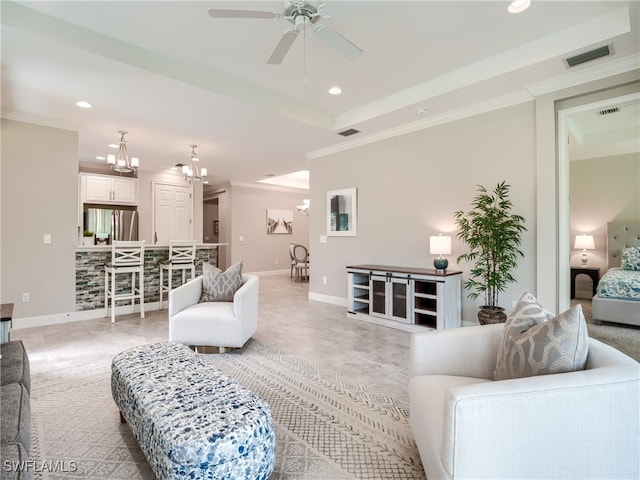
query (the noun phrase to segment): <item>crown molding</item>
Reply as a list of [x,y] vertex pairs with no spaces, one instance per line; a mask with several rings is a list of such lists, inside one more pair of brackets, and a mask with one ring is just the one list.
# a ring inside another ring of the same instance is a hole
[[55,118],[37,115],[27,113],[18,111],[11,111],[2,113],[2,118],[15,121],[49,127],[79,132],[83,125],[79,123],[59,119]]
[[273,185],[271,184],[255,183],[235,181],[230,181],[229,185],[233,187],[241,187],[274,191],[298,194],[307,194],[309,188],[302,188]]
[[584,68],[574,72],[568,72],[563,75],[555,77],[551,79],[529,85],[526,88],[532,95],[536,97],[552,93],[557,91],[613,76],[640,69],[640,55],[631,55],[611,60],[605,63]]
[[535,99],[528,91],[522,90],[509,94],[466,106],[449,112],[395,127],[325,148],[305,153],[308,160],[318,158],[396,137],[474,116],[496,110],[532,101]]

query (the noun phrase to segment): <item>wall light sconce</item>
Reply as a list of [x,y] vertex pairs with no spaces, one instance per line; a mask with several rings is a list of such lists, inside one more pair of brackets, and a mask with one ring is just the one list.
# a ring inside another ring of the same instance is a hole
[[445,236],[441,235],[435,236],[430,236],[430,254],[434,254],[439,255],[434,261],[434,266],[437,271],[444,271],[448,266],[448,260],[442,255],[447,255],[451,254],[451,236]]
[[588,258],[587,255],[587,250],[594,250],[595,248],[594,238],[593,235],[581,234],[583,235],[576,235],[574,246],[575,249],[582,249],[582,256],[581,261],[582,265],[587,265]]
[[308,211],[310,207],[310,200],[308,199],[304,199],[302,205],[297,205],[296,207],[298,211],[307,215],[309,215],[309,213]]

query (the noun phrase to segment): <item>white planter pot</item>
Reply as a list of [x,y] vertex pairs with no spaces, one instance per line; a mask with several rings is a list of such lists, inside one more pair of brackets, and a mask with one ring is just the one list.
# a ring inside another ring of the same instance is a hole
[[83,237],[83,245],[86,246],[94,246],[95,244],[94,237]]

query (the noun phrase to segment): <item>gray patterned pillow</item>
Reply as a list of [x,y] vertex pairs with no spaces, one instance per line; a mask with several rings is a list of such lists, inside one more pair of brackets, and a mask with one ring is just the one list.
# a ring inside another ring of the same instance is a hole
[[203,284],[200,302],[231,302],[235,293],[242,285],[242,261],[231,266],[224,272],[209,263],[203,263]]
[[505,323],[501,342],[499,346],[494,380],[502,380],[532,376],[567,372],[584,369],[588,352],[588,336],[586,323],[580,303],[555,317],[541,306],[532,294],[526,292],[520,299]]

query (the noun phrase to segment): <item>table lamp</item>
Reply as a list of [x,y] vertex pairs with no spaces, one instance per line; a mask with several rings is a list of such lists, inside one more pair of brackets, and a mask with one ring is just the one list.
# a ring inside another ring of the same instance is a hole
[[441,235],[435,236],[430,236],[430,254],[435,254],[439,256],[434,260],[434,266],[437,271],[444,271],[448,266],[448,260],[442,255],[447,255],[451,254],[451,236],[445,236]]
[[581,261],[582,265],[586,266],[588,261],[587,254],[587,250],[591,250],[595,249],[594,239],[593,235],[581,234],[583,235],[576,235],[574,246],[575,249],[582,249],[582,257]]

